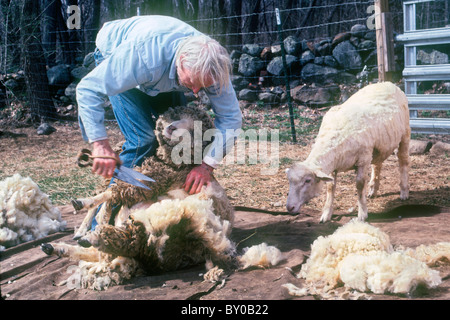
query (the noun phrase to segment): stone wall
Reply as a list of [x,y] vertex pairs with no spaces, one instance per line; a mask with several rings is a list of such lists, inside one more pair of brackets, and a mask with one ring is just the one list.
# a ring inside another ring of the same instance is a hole
[[[338,34],[332,38],[309,41],[289,36],[284,39],[285,54],[292,99],[299,104],[311,106],[324,106],[337,103],[340,99],[342,85],[356,85],[376,80],[378,76],[375,30],[370,30],[364,25],[356,24],[349,31]],[[260,101],[267,103],[276,103],[283,102],[285,98],[285,86],[286,82],[283,65],[281,48],[280,44],[269,47],[263,47],[257,44],[247,44],[239,51],[235,50],[231,53],[234,69],[233,84],[237,92],[239,99],[251,102]],[[403,46],[396,44],[395,48],[396,66],[397,71],[395,75],[396,80],[400,79],[403,66]]]
[[[343,101],[352,92],[344,92],[344,87],[356,88],[366,83],[375,81],[378,76],[375,30],[370,30],[364,25],[356,24],[350,30],[338,34],[331,38],[318,39],[310,41],[289,36],[284,39],[285,54],[292,100],[297,104],[312,107],[319,107],[337,104]],[[233,50],[230,54],[233,65],[233,71],[232,82],[237,94],[238,98],[246,103],[259,103],[268,104],[275,107],[286,101],[286,85],[280,44],[276,44],[267,47],[257,44],[245,44],[238,50]],[[71,111],[63,108],[76,106],[75,87],[82,77],[95,67],[92,52],[78,65],[58,65],[48,70],[48,78],[53,96],[61,110],[65,112]],[[418,64],[449,63],[448,52],[443,52],[436,50],[418,50]],[[7,90],[14,91],[25,90],[20,72],[15,75],[7,75],[2,78]],[[403,68],[403,48],[401,44],[395,43],[396,71],[394,75],[394,81],[400,80]],[[204,95],[200,95],[201,103],[209,103]],[[187,95],[189,101],[196,99],[193,95]]]

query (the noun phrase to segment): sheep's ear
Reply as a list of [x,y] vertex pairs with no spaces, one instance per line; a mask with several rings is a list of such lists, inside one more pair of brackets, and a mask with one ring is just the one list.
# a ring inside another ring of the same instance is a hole
[[[188,130],[190,124],[188,120],[186,119],[180,119],[182,120],[175,121],[166,126],[163,131],[163,135],[168,139],[172,139],[172,137],[178,138],[183,132],[183,130]],[[178,129],[182,129],[181,131],[177,132]]]
[[182,120],[174,121],[169,125],[177,129],[183,129],[187,130],[190,129],[190,125],[191,125],[190,121],[187,119],[180,119]]
[[330,176],[326,174],[320,170],[316,170],[314,173],[316,177],[317,178],[322,181],[326,182],[330,182],[334,181],[333,177]]

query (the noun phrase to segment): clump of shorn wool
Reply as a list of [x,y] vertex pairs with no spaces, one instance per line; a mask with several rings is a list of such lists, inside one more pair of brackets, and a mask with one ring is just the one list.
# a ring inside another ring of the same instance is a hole
[[59,209],[53,206],[48,196],[40,190],[39,186],[29,177],[23,177],[19,173],[5,179],[0,182],[0,252],[9,247],[25,242],[44,237],[49,234],[64,230],[66,222],[62,221]]
[[358,293],[370,292],[378,294],[388,293],[399,294],[410,294],[420,283],[429,288],[433,288],[439,285],[442,281],[438,271],[429,268],[439,260],[450,257],[450,243],[443,243],[427,246],[420,246],[415,249],[394,249],[387,234],[379,229],[364,222],[353,220],[340,228],[332,235],[316,239],[311,248],[311,255],[300,271],[297,277],[305,279],[306,286],[300,289],[291,284],[285,285],[291,295],[299,295],[316,294],[326,298],[339,298],[334,294],[334,290],[343,284],[347,291],[345,297],[349,298],[358,297]]
[[260,244],[251,247],[247,247],[243,249],[243,255],[238,258],[243,270],[250,267],[255,267],[266,268],[277,265],[280,262],[285,259],[283,255],[279,249],[273,246],[270,246],[265,243]]

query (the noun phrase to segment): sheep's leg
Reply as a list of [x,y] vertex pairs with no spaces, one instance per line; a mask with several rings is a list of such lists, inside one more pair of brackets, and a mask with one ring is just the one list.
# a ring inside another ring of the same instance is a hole
[[83,237],[91,227],[92,223],[93,220],[97,211],[97,207],[92,207],[94,208],[89,209],[86,215],[79,228],[77,229],[75,234],[73,238],[75,240],[77,240]]
[[370,165],[361,165],[357,167],[356,183],[358,198],[358,221],[364,221],[368,216],[367,202],[366,193],[366,189],[369,167],[370,169]]
[[[98,195],[91,198],[86,198],[82,199],[72,200],[72,204],[76,210],[80,210],[84,208],[89,209],[83,221],[75,234],[73,239],[77,240],[83,237],[91,227],[94,218],[97,212],[99,205],[104,202],[112,198],[112,193],[109,188],[108,190]],[[99,212],[99,219],[107,214],[104,212],[106,206],[104,204]]]
[[127,207],[129,206],[123,205],[120,210],[117,214],[114,221],[114,225],[117,227],[120,227],[124,225],[125,221],[127,221],[129,217],[130,213],[130,208]]
[[146,234],[142,224],[127,224],[120,228],[110,225],[99,225],[94,232],[89,233],[85,238],[89,240],[93,247],[97,248],[99,251],[119,256],[134,257],[138,255],[141,248],[141,245],[146,243]]
[[405,200],[409,198],[409,163],[410,165],[409,151],[410,133],[408,132],[402,139],[399,145],[397,156],[398,156],[399,167],[400,177],[400,199]]
[[380,175],[382,167],[382,163],[378,163],[376,164],[372,164],[372,168],[371,179],[369,183],[369,190],[368,197],[371,198],[376,196],[379,189],[380,183]]
[[102,203],[107,201],[111,199],[112,197],[112,193],[111,189],[107,189],[106,191],[99,194],[93,197],[88,198],[84,198],[73,200],[71,201],[73,206],[77,211],[83,209],[90,209],[94,207],[96,207]]
[[326,201],[323,209],[321,218],[320,219],[320,223],[324,223],[327,221],[331,220],[331,219],[333,212],[333,205],[337,179],[337,174],[336,170],[333,174],[333,178],[334,178],[333,182],[329,182],[326,184],[327,188],[327,192]]
[[112,209],[108,202],[104,202],[106,203],[102,203],[101,207],[96,216],[96,220],[98,224],[99,225],[104,224],[108,224],[110,220],[112,213]]
[[48,255],[54,255],[60,257],[67,257],[73,260],[82,260],[90,262],[96,262],[100,261],[99,251],[95,248],[91,247],[92,248],[84,248],[79,246],[75,246],[63,243],[54,243],[56,244],[42,243],[40,249]]

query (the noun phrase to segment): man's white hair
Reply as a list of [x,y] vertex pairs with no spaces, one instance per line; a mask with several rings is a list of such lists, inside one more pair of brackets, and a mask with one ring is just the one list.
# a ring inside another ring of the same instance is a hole
[[226,49],[215,40],[205,35],[189,37],[181,43],[176,53],[176,64],[177,68],[182,68],[189,70],[192,74],[197,75],[202,87],[211,79],[213,80],[215,86],[219,87],[221,91],[228,86],[232,69],[232,65],[230,57]]

